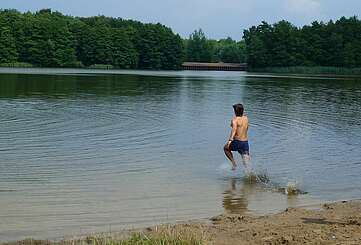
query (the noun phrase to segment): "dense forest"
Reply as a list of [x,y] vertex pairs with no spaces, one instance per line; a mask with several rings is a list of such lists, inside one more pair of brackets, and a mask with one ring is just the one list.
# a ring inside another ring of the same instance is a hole
[[254,26],[244,31],[244,39],[246,44],[247,56],[247,62],[250,67],[276,67],[299,66],[320,66],[343,67],[361,67],[361,21],[355,17],[347,18],[343,17],[335,22],[331,21],[327,23],[319,22],[314,22],[310,25],[306,25],[301,28],[299,28],[286,21],[281,21],[273,25],[263,22],[259,26]]
[[97,67],[139,69],[179,69],[183,61],[206,62],[221,62],[240,63],[247,62],[250,69],[273,67],[311,67],[315,66],[324,67],[361,67],[361,21],[356,17],[347,18],[343,17],[335,22],[331,21],[327,23],[317,22],[301,27],[297,27],[286,21],[281,21],[272,25],[264,22],[257,26],[253,26],[243,32],[243,39],[239,41],[228,38],[218,40],[208,39],[201,29],[194,31],[187,39],[183,39],[169,28],[160,24],[146,24],[136,21],[102,16],[90,17],[77,17],[67,16],[49,9],[44,9],[34,13],[29,12],[21,13],[15,10],[0,10],[0,65],[52,67]]
[[299,28],[286,21],[281,21],[272,25],[264,22],[257,26],[253,26],[243,32],[243,40],[237,42],[229,38],[219,40],[219,41],[207,39],[201,29],[194,32],[185,43],[186,50],[185,51],[187,61],[216,62],[220,61],[227,62],[247,62],[250,68],[283,67],[349,67],[347,68],[361,67],[361,21],[356,17],[347,18],[343,17],[334,22],[330,21],[326,23],[316,21],[311,24]]
[[237,42],[229,37],[225,39],[215,40],[207,39],[203,31],[200,29],[193,32],[188,39],[184,41],[185,53],[185,60],[192,62],[210,62],[241,63],[246,62],[246,49],[245,42],[242,40]]
[[118,68],[159,69],[178,69],[183,59],[183,41],[179,35],[173,33],[171,29],[160,24],[144,24],[140,22],[100,16],[85,18],[66,16],[58,12],[53,12],[47,8],[34,13],[21,13],[15,10],[0,10],[0,63],[4,64],[15,63],[23,63],[43,67],[85,67],[100,65]]
[[146,24],[136,21],[100,16],[86,18],[66,16],[58,12],[54,12],[49,9],[44,9],[34,13],[29,12],[21,13],[15,10],[0,10],[0,66],[7,66],[70,67],[128,68],[133,69],[180,69],[182,61],[215,62],[245,62],[245,41],[236,42],[230,38],[218,40],[208,40],[202,30],[197,30],[192,33],[189,38],[184,40],[177,34],[173,33],[171,29],[161,24]]

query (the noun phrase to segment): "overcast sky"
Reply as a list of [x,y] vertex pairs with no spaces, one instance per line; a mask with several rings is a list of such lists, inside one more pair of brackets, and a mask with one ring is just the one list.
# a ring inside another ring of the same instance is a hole
[[243,29],[247,28],[253,25],[257,25],[263,20],[273,23],[279,20],[285,19],[299,26],[310,23],[314,20],[320,20],[327,21],[331,19],[337,19],[342,16],[346,16],[361,15],[361,0],[249,0],[131,0],[127,1],[123,0],[0,0],[0,8],[4,9],[9,8],[17,9],[23,12],[29,10],[34,11],[44,8],[50,8],[74,16],[87,16],[102,15],[126,18],[138,20],[144,22],[161,23],[170,27],[182,36],[186,37],[195,29],[202,28],[208,37],[217,39],[229,36],[235,39],[241,39]]

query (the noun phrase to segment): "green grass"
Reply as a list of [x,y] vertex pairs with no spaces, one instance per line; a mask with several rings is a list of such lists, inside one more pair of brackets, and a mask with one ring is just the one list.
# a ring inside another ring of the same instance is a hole
[[142,233],[134,233],[130,235],[121,234],[120,238],[115,235],[105,235],[89,236],[85,238],[79,239],[68,240],[58,241],[40,240],[28,239],[20,241],[7,243],[0,243],[2,245],[201,245],[206,244],[205,235],[201,231],[201,233],[193,231],[192,228],[180,227],[182,228],[177,228],[173,226],[165,226],[148,233],[150,234]]
[[47,240],[38,240],[28,239],[20,241],[9,243],[4,243],[1,245],[200,245],[205,244],[204,241],[194,238],[186,238],[166,236],[149,236],[142,234],[133,234],[130,238],[126,239],[118,239],[103,237],[89,237],[85,239],[79,240],[72,240],[56,242]]
[[290,74],[309,74],[324,75],[322,74],[329,75],[361,75],[361,68],[352,68],[338,67],[316,66],[293,66],[289,67],[276,67],[256,68],[252,68],[248,71],[255,72],[277,73]]
[[149,236],[142,234],[134,234],[128,239],[118,240],[102,238],[101,239],[93,238],[88,238],[86,243],[80,244],[81,245],[199,245],[204,244],[202,241],[196,238],[186,237],[180,237],[167,235],[163,235]]

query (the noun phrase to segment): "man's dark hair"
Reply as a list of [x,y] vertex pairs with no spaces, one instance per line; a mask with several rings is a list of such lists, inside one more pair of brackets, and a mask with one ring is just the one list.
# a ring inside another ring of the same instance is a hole
[[243,116],[244,110],[244,108],[242,104],[236,104],[234,105],[233,106],[235,115],[238,117],[239,117]]

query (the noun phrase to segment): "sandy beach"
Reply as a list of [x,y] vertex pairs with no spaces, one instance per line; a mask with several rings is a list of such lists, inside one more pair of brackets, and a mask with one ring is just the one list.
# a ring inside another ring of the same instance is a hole
[[209,232],[211,244],[361,244],[361,201],[350,201],[330,204],[324,204],[319,210],[310,210],[302,208],[290,208],[281,213],[273,215],[260,217],[246,216],[227,216],[223,215],[212,218],[212,223],[206,226]]
[[185,226],[203,238],[205,244],[215,244],[219,245],[232,244],[361,244],[361,201],[344,201],[336,203],[325,204],[316,209],[300,208],[290,208],[281,213],[267,216],[261,216],[257,217],[253,216],[235,215],[222,215],[211,218],[209,224],[184,224],[176,225],[172,228],[182,230]]
[[101,234],[59,242],[39,241],[29,240],[16,242],[11,244],[97,244],[101,245],[110,244],[214,244],[218,245],[235,244],[361,244],[361,201],[345,201],[322,205],[316,208],[289,208],[278,214],[262,216],[244,215],[228,215],[224,214],[210,218],[208,221],[190,222],[185,223],[154,226],[143,229],[110,234]]
[[193,223],[179,224],[172,226],[168,226],[148,228],[140,232],[150,236],[158,233],[163,229],[177,231],[189,231],[205,244],[227,245],[238,244],[361,244],[361,201],[344,201],[340,202],[320,205],[319,207],[307,208],[289,208],[278,214],[262,216],[242,215],[228,215],[224,214],[211,218],[208,223]]

